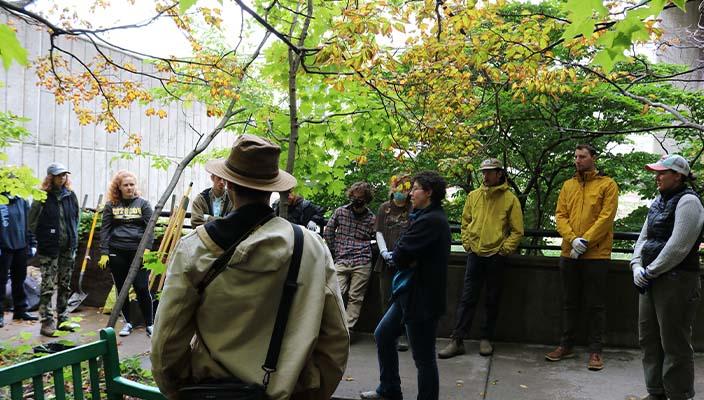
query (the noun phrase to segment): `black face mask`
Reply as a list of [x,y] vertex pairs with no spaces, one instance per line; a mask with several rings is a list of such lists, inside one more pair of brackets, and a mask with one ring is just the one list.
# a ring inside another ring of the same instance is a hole
[[352,199],[352,206],[356,208],[362,208],[364,205],[364,201],[360,199]]

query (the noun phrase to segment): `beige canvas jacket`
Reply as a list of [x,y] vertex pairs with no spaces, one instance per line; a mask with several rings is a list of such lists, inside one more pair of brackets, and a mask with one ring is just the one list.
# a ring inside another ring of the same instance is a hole
[[[293,231],[289,222],[276,216],[253,233],[239,245],[229,262],[229,267],[212,282],[203,295],[199,296],[196,287],[217,257],[225,251],[215,244],[202,226],[179,241],[169,265],[167,277],[156,317],[151,356],[153,375],[161,391],[170,399],[176,399],[176,390],[185,383],[234,376],[246,382],[261,383],[263,375],[261,367],[264,362],[293,248]],[[330,399],[343,375],[349,352],[349,335],[345,322],[345,312],[331,256],[321,236],[304,229],[304,246],[298,284],[285,333],[276,372],[272,376],[267,392],[271,399],[305,398],[310,399]]]

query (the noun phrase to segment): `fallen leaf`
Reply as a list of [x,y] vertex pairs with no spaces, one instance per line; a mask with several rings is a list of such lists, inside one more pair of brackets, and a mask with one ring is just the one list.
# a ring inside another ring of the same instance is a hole
[[520,387],[525,389],[529,388],[525,385],[521,384]]
[[354,378],[350,376],[346,376],[344,379],[349,382],[350,381],[355,381],[355,379]]

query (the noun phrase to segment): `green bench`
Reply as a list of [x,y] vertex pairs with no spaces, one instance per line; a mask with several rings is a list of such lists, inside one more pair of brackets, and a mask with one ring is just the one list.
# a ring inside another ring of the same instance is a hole
[[[147,400],[166,400],[157,388],[141,384],[121,377],[115,332],[111,327],[100,330],[100,340],[95,342],[83,345],[67,350],[0,369],[0,388],[10,387],[11,399],[18,400],[23,399],[23,381],[31,380],[34,393],[32,398],[36,400],[44,400],[45,389],[43,379],[44,373],[52,373],[54,380],[54,392],[56,400],[62,400],[66,399],[63,367],[70,367],[71,371],[74,396],[74,400],[81,400],[88,398],[95,400],[101,399],[101,392],[99,378],[98,358],[102,359],[105,378],[105,392],[102,397],[111,400],[122,399],[124,395]],[[85,396],[81,367],[82,362],[88,362],[89,380],[89,387]]]

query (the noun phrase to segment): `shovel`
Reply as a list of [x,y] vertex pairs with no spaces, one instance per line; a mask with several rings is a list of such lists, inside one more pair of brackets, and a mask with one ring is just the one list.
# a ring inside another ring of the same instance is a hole
[[83,291],[82,284],[83,279],[90,255],[90,251],[100,208],[103,196],[102,193],[99,197],[98,202],[93,217],[87,243],[85,255],[82,264],[78,284],[78,291],[72,294],[67,303],[67,308],[68,312],[72,312],[84,301],[88,294]]

